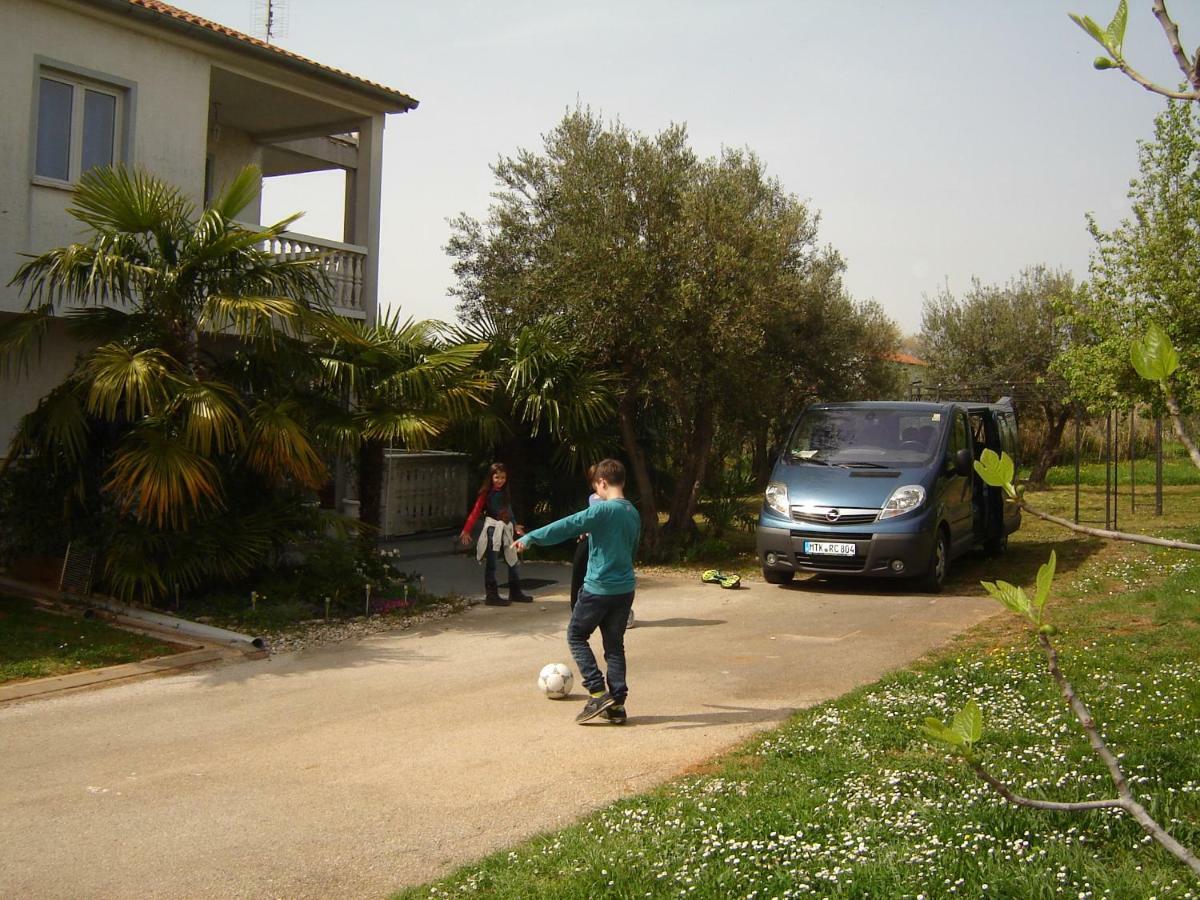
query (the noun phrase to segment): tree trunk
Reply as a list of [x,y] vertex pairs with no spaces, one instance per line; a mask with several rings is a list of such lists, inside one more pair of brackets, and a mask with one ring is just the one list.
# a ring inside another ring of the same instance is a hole
[[770,477],[774,461],[770,453],[770,427],[768,423],[764,423],[753,438],[753,474],[756,486],[760,489],[764,489]]
[[360,448],[358,464],[360,515],[361,521],[377,529],[382,529],[381,505],[384,462],[384,443],[379,440],[366,440]]
[[1044,409],[1046,421],[1046,430],[1032,466],[1028,481],[1031,485],[1043,485],[1050,467],[1054,464],[1065,427],[1071,416],[1071,410],[1069,406],[1058,407],[1054,404],[1045,404]]
[[1183,420],[1181,408],[1173,393],[1164,386],[1164,395],[1170,418],[1177,435],[1181,442],[1187,450],[1190,458],[1196,467],[1200,469],[1200,450],[1186,430]]
[[689,535],[695,531],[694,519],[698,498],[715,432],[714,416],[711,404],[701,399],[698,404],[681,469],[673,495],[666,530],[673,535]]
[[618,416],[622,440],[640,496],[643,546],[650,550],[657,549],[659,538],[658,513],[655,498],[654,487],[644,455],[636,436],[636,398],[631,390],[627,390],[621,399],[618,409]]

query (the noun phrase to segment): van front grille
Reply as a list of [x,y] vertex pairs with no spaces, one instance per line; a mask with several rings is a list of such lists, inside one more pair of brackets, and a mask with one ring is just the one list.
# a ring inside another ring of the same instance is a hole
[[795,521],[833,526],[867,524],[875,521],[878,515],[878,511],[873,511],[862,513],[857,512],[853,513],[842,514],[835,520],[830,520],[827,514],[816,513],[793,510],[792,517]]

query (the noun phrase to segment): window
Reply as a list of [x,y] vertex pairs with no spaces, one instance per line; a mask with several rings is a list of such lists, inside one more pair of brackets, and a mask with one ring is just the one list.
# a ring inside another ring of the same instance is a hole
[[37,177],[64,182],[75,182],[82,173],[94,167],[120,162],[124,89],[47,69],[38,79],[35,172]]
[[956,410],[954,414],[953,429],[950,441],[947,448],[947,457],[952,462],[960,449],[970,449],[970,444],[968,434],[968,424],[965,414],[960,410]]

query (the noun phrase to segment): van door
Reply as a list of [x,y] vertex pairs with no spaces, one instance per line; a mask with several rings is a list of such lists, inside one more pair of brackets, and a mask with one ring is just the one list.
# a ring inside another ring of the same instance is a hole
[[[998,414],[1002,450],[1012,458],[1014,465],[1014,471],[1019,471],[1020,465],[1016,420],[1014,412],[1007,411]],[[1020,523],[1020,507],[1015,503],[1004,503],[1004,533],[1009,534],[1017,530]]]
[[954,462],[957,452],[962,449],[972,450],[972,446],[967,416],[964,410],[956,407],[953,412],[953,419],[943,467],[943,477],[946,481],[945,496],[945,516],[950,527],[951,555],[956,556],[970,548],[974,540],[973,525],[973,475],[960,475],[955,472]]

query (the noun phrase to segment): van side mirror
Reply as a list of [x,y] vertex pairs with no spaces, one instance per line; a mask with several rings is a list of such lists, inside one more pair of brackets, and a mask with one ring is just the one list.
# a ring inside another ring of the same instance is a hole
[[974,460],[970,450],[965,448],[956,451],[953,461],[953,470],[956,475],[965,476],[972,474]]

